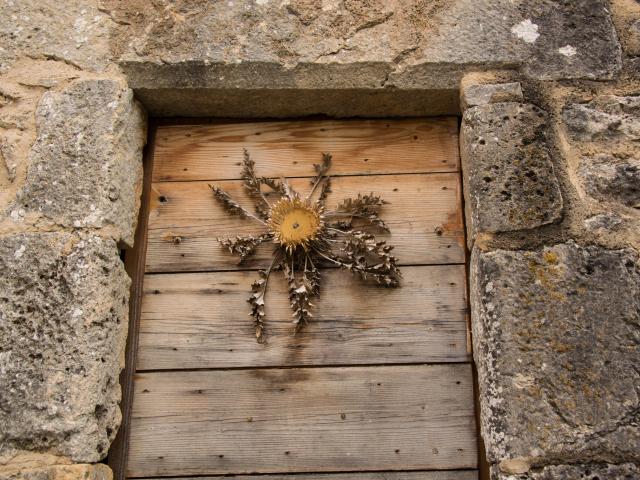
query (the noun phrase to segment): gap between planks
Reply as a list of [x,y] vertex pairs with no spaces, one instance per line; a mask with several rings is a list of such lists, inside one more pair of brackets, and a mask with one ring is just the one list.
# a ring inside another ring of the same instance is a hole
[[[436,175],[443,174],[460,173],[460,171],[452,171],[445,170],[441,171],[424,171],[406,172],[372,173],[360,174],[362,173],[346,174],[332,174],[330,175],[332,179],[338,178],[359,177],[369,177],[378,176],[382,177],[389,176],[396,176],[400,177],[406,175]],[[229,178],[204,178],[196,180],[158,180],[153,183],[186,183],[203,181],[201,182],[218,182],[237,181],[242,179],[238,177],[233,177]],[[313,178],[313,175],[309,174],[310,175],[292,176],[285,176],[286,180],[309,180]],[[266,178],[276,179],[277,180],[283,178],[282,176],[278,177],[275,176]]]

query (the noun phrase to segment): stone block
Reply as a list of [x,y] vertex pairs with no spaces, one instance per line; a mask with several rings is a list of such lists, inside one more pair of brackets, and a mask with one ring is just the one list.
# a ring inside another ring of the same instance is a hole
[[491,476],[492,480],[637,480],[640,476],[640,468],[636,465],[632,463],[619,464],[621,465],[605,464],[559,465],[549,466],[522,474],[512,474],[500,472],[499,468],[495,467],[492,469]]
[[563,110],[562,116],[570,137],[573,141],[584,141],[588,142],[601,141],[640,141],[640,96],[628,96],[602,95],[589,102],[581,104],[577,103],[567,105]]
[[0,238],[0,387],[0,457],[14,456],[26,451],[44,452],[67,457],[79,462],[96,462],[104,457],[116,433],[121,417],[118,403],[120,399],[119,375],[123,358],[128,314],[128,294],[130,281],[124,270],[115,241],[88,235],[81,237],[67,233],[23,233]]
[[601,155],[594,157],[582,158],[577,172],[587,194],[598,200],[618,202],[630,207],[640,208],[640,159],[636,158],[620,159],[607,155]]
[[76,464],[72,465],[58,465],[35,468],[12,468],[0,469],[0,480],[113,480],[113,475],[111,470],[106,464]]
[[30,155],[30,165],[25,185],[19,196],[20,207],[27,211],[36,211],[55,223],[65,227],[104,229],[108,235],[132,246],[141,190],[142,168],[142,148],[146,139],[145,119],[142,110],[133,99],[132,92],[113,79],[75,81],[62,91],[51,91],[44,94],[36,112],[38,134]]
[[561,219],[563,202],[558,181],[551,159],[551,151],[547,137],[549,128],[546,112],[530,104],[510,103],[496,103],[470,108],[464,113],[461,130],[461,156],[465,182],[465,195],[470,242],[479,232],[504,232],[535,228]]
[[470,282],[474,355],[478,370],[481,408],[481,429],[490,462],[501,466],[503,472],[519,473],[545,464],[604,462],[619,463],[640,461],[640,370],[640,266],[638,253],[632,250],[610,250],[597,246],[582,247],[570,242],[536,251],[474,251],[471,260]]
[[0,20],[0,73],[9,69],[16,59],[22,57],[58,60],[78,68],[93,70],[103,70],[112,59],[109,42],[111,29],[115,25],[108,15],[101,11],[97,2],[79,2],[75,0],[47,0],[27,1],[5,0],[2,4],[2,14]]
[[531,18],[532,24],[539,25],[536,40],[532,42],[528,60],[524,63],[523,72],[528,76],[542,80],[573,79],[579,78],[592,79],[612,79],[621,68],[621,50],[609,10],[609,2],[605,0],[545,0],[541,1],[528,1],[523,13]]
[[[457,90],[461,78],[471,70],[520,69],[528,77],[547,80],[570,79],[612,79],[621,67],[621,52],[605,0],[530,0],[521,3],[508,0],[413,0],[357,2],[225,2],[185,3],[167,10],[158,5],[140,9],[139,3],[104,0],[101,7],[119,22],[114,29],[114,43],[122,53],[118,61],[130,84],[152,113],[167,115],[207,115],[207,111],[268,116],[261,103],[264,98],[272,106],[271,115],[306,115],[322,113],[347,116],[386,115],[379,107],[392,108],[394,114],[411,115],[420,114],[414,103],[426,110],[440,114],[457,114],[459,109]],[[305,101],[304,91],[313,96],[314,102]],[[238,95],[239,88],[247,91],[250,97]],[[399,92],[411,92],[409,101]],[[277,105],[290,102],[286,111]]]
[[523,102],[523,94],[520,82],[511,82],[513,83],[493,84],[474,84],[464,87],[461,93],[461,107],[463,111],[471,107],[494,103],[515,102]]
[[610,232],[618,230],[624,223],[624,219],[612,212],[606,212],[608,213],[597,214],[584,220],[584,224],[586,228],[594,232]]

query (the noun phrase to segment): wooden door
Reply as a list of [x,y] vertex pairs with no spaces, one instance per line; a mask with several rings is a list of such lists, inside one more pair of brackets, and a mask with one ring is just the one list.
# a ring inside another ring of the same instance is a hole
[[[456,118],[435,119],[260,122],[158,127],[155,140],[147,250],[126,474],[134,478],[266,474],[262,479],[325,478],[329,480],[381,479],[477,480],[477,439],[468,335],[464,237]],[[227,214],[214,199],[208,184],[219,185],[246,206],[251,206],[239,180],[244,147],[250,152],[260,176],[290,178],[291,184],[304,192],[323,151],[333,154],[333,183],[328,205],[358,193],[375,192],[390,202],[381,213],[392,232],[384,238],[395,245],[404,279],[400,288],[386,289],[367,284],[336,268],[323,269],[322,293],[315,306],[315,320],[293,337],[286,283],[278,274],[273,278],[267,301],[269,335],[267,344],[256,343],[247,301],[257,269],[267,266],[273,248],[265,246],[242,265],[216,242],[216,238],[259,232],[253,223]]]

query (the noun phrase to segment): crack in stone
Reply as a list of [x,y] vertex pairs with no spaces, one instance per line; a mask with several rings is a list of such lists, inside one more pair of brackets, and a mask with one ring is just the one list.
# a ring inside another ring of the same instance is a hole
[[356,28],[354,34],[360,32],[364,30],[369,29],[384,23],[388,20],[393,16],[395,12],[391,11],[382,17],[368,21],[361,25]]

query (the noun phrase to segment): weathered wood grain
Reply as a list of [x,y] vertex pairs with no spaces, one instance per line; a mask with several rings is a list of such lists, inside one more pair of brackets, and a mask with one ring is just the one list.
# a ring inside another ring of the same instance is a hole
[[255,272],[228,272],[146,275],[145,282],[137,366],[139,370],[195,368],[217,368],[253,366],[349,365],[386,363],[455,362],[468,361],[464,265],[404,267],[402,288],[387,289],[364,283],[346,272],[332,269],[322,271],[324,291],[314,304],[314,320],[305,327],[303,332],[294,337],[290,335],[292,325],[286,285],[279,271],[272,275],[267,296],[267,344],[261,345],[255,341],[247,300],[252,282],[257,276]]
[[[451,470],[447,471],[422,471],[404,472],[400,471],[357,473],[350,473],[342,474],[338,473],[310,474],[254,475],[242,475],[232,476],[233,480],[478,480],[479,476],[477,470]],[[218,475],[214,477],[195,477],[199,480],[222,480]],[[179,478],[172,478],[172,480],[194,480],[194,477],[181,477]],[[149,479],[152,480],[162,480],[162,478]]]
[[260,473],[477,468],[477,455],[471,366],[466,364],[381,367],[256,369],[230,371],[186,371],[137,374],[128,470],[128,476],[203,475],[221,473]]
[[[464,238],[459,178],[458,174],[432,174],[428,175],[394,175],[342,177],[333,179],[332,192],[327,200],[329,209],[346,197],[373,191],[391,203],[383,207],[382,216],[391,229],[391,235],[381,234],[380,239],[387,239],[396,246],[395,253],[401,264],[464,263]],[[215,238],[258,233],[265,230],[263,226],[254,221],[229,215],[213,197],[207,182],[166,182],[153,184],[147,257],[147,272],[230,270],[238,268],[238,259],[219,246]],[[214,182],[223,188],[235,199],[248,208],[253,205],[246,195],[240,181]],[[271,257],[272,247],[268,244],[260,247],[256,253],[243,264],[244,268],[264,267]],[[309,179],[293,179],[291,185],[303,191],[309,188]]]
[[308,176],[313,174],[312,163],[319,163],[321,152],[330,152],[336,161],[331,173],[335,175],[349,174],[447,172],[459,171],[457,119],[452,116],[434,119],[382,120],[344,120],[232,123],[213,125],[163,126],[159,128],[155,154],[154,181],[235,179],[239,178],[239,163],[242,159],[243,148],[247,148],[256,162],[259,174],[267,176]]

